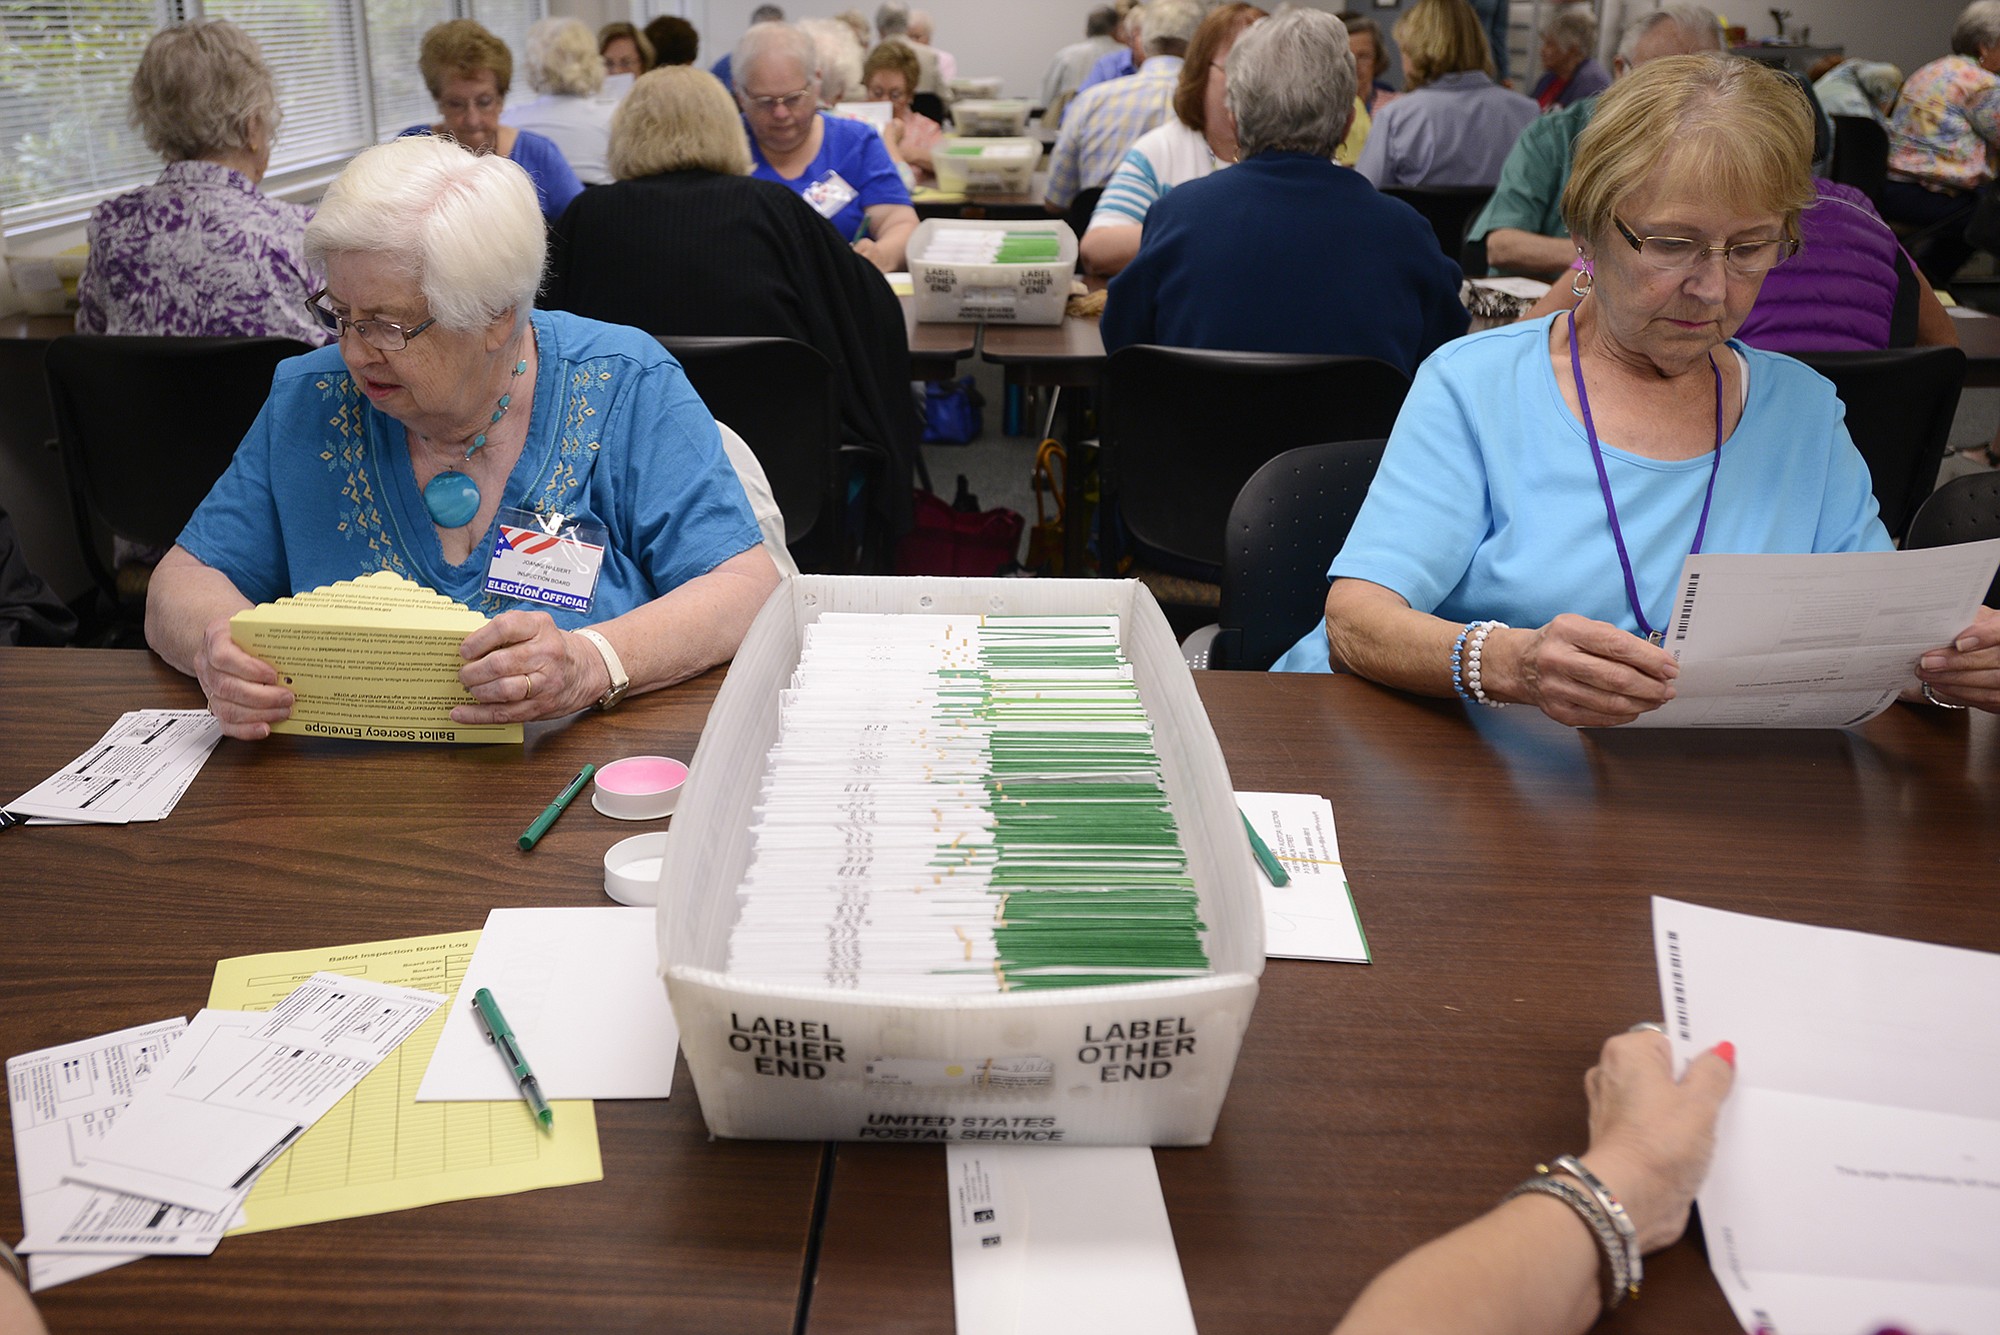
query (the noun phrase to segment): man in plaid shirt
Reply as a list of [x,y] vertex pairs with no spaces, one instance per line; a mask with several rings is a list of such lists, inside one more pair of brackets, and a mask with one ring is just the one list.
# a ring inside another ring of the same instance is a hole
[[1045,203],[1053,212],[1065,211],[1080,191],[1104,185],[1137,138],[1173,116],[1172,101],[1187,46],[1203,16],[1202,7],[1193,0],[1151,0],[1139,14],[1145,60],[1135,74],[1086,88],[1069,104],[1053,154]]

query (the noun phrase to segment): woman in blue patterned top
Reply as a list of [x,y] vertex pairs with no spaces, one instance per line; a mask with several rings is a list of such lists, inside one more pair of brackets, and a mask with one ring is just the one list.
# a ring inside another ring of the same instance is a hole
[[[226,471],[154,574],[147,611],[148,642],[170,663],[198,679],[229,736],[262,737],[293,705],[274,671],[231,641],[228,617],[247,606],[382,569],[397,572],[494,617],[463,643],[461,680],[477,703],[453,710],[461,724],[552,718],[688,678],[730,657],[778,577],[712,420],[672,357],[638,331],[531,308],[545,260],[546,233],[527,174],[506,158],[470,155],[436,138],[403,138],[361,153],[330,187],[306,236],[307,252],[328,275],[312,313],[339,343],[280,365],[267,403]],[[488,590],[488,557],[502,537],[503,508],[587,520],[605,530],[600,571],[587,609],[539,611]]]

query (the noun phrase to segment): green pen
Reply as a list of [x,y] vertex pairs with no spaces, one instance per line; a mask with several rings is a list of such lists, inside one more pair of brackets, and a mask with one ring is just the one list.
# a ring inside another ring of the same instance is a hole
[[551,827],[594,774],[596,769],[595,764],[585,764],[577,775],[548,807],[531,824],[517,840],[518,846],[524,851],[531,850]]
[[1255,856],[1274,886],[1286,886],[1291,879],[1288,872],[1278,860],[1244,813],[1239,810],[1239,815],[1242,819]]
[[519,1046],[517,1039],[500,1010],[496,1000],[488,989],[482,988],[476,991],[473,999],[474,1009],[489,1037],[498,1047],[541,1129],[552,1132],[553,1112],[540,1090],[539,1084]]

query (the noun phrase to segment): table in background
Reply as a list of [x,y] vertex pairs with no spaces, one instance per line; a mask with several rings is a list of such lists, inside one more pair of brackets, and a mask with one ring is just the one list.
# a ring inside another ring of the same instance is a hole
[[1007,220],[1015,221],[1038,220],[1046,221],[1056,217],[1045,206],[1048,172],[1038,169],[1033,176],[1028,193],[985,191],[967,192],[962,199],[912,199],[920,220],[933,218]]
[[1965,388],[2000,387],[2000,318],[1961,307],[1953,312],[1952,324],[1967,359]]
[[955,323],[919,323],[916,317],[914,297],[900,297],[910,354],[913,379],[929,382],[949,380],[955,376],[959,362],[973,355],[978,343],[979,325],[971,322]]
[[[722,672],[599,714],[532,728],[526,746],[414,747],[283,737],[255,744],[224,741],[166,822],[125,826],[23,827],[0,834],[6,867],[0,906],[0,1055],[11,1055],[193,1011],[205,1002],[217,958],[477,928],[493,906],[605,905],[600,857],[615,840],[659,825],[612,822],[579,800],[530,855],[514,839],[584,762],[652,752],[690,758]],[[823,1149],[818,1144],[710,1141],[683,1062],[670,1101],[598,1101],[604,1181],[226,1239],[212,1258],[153,1258],[50,1290],[39,1299],[52,1330],[303,1330],[791,1332],[800,1293]],[[0,649],[0,801],[25,789],[80,754],[127,708],[201,706],[197,686],[144,652]],[[0,1154],[0,1233],[20,1236],[14,1158]]]
[[[1549,1156],[1587,1143],[1582,1076],[1606,1036],[1660,1013],[1648,900],[1655,893],[1748,913],[2000,951],[2000,720],[1904,705],[1855,732],[1574,732],[1524,708],[1484,711],[1396,694],[1353,678],[1210,672],[1195,677],[1239,788],[1325,793],[1335,807],[1343,856],[1376,963],[1365,966],[1271,960],[1213,1144],[1155,1155],[1195,1316],[1203,1335],[1322,1335],[1372,1276],[1405,1251],[1481,1213]],[[838,1146],[808,1328],[812,1335],[950,1335],[953,1325],[943,1157],[936,1148]],[[1682,1335],[1738,1329],[1697,1245],[1688,1240],[1648,1260],[1645,1294],[1601,1329]]]
[[1030,388],[1054,388],[1060,396],[1061,421],[1056,433],[1069,455],[1064,470],[1064,574],[1074,576],[1083,573],[1090,525],[1076,520],[1083,512],[1086,470],[1080,466],[1080,448],[1085,432],[1085,393],[1096,388],[1106,356],[1098,318],[1066,315],[1058,326],[989,324],[982,327],[981,358],[1005,368],[1008,383]]

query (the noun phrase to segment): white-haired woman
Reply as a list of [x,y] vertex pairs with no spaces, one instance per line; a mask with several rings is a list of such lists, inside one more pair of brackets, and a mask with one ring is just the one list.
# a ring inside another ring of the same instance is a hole
[[1176,187],[1148,210],[1137,256],[1110,284],[1101,333],[1108,350],[1139,343],[1230,350],[1377,356],[1410,374],[1434,348],[1465,331],[1469,320],[1458,298],[1460,270],[1441,253],[1427,223],[1409,206],[1380,194],[1359,174],[1332,161],[1356,112],[1356,70],[1342,22],[1325,11],[1299,8],[1260,21],[1238,37],[1227,62],[1226,104],[1235,122],[1239,160],[1234,166]]
[[594,35],[583,22],[570,16],[540,20],[528,29],[525,45],[525,74],[538,98],[508,107],[501,116],[501,124],[543,136],[556,145],[584,185],[598,185],[612,180],[605,158],[615,101],[598,99],[606,78]]
[[862,122],[828,117],[818,112],[823,64],[812,38],[797,27],[781,23],[760,23],[749,29],[732,54],[731,75],[751,142],[753,174],[798,192],[851,245],[885,273],[904,269],[907,241],[918,221],[910,196],[878,132]]
[[1587,5],[1564,4],[1545,23],[1541,31],[1539,56],[1544,72],[1530,94],[1544,111],[1572,105],[1583,98],[1597,95],[1610,86],[1611,76],[1594,57],[1598,29],[1596,18]]
[[[272,668],[232,643],[227,618],[246,606],[376,570],[394,570],[494,617],[463,643],[461,680],[476,702],[453,710],[462,724],[549,719],[681,680],[729,658],[778,577],[712,420],[675,362],[639,331],[531,309],[545,261],[546,231],[529,178],[515,163],[427,138],[403,138],[360,153],[329,188],[307,233],[307,252],[326,267],[326,287],[310,308],[339,344],[281,365],[261,416],[154,576],[147,608],[148,642],[172,665],[198,678],[227,735],[260,738],[294,703]],[[594,594],[587,610],[538,611],[487,590],[487,568],[504,508],[588,520],[606,532]]]
[[109,200],[93,210],[88,227],[89,257],[79,287],[78,330],[87,333],[186,336],[285,336],[319,344],[328,340],[306,315],[303,301],[319,282],[304,256],[304,232],[312,210],[263,195],[257,188],[267,169],[280,112],[274,83],[254,38],[224,19],[165,28],[150,39],[129,90],[131,119],[167,165],[155,183]]

